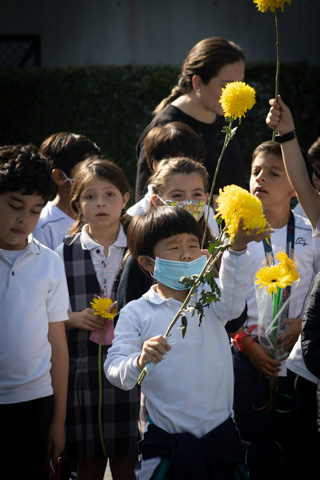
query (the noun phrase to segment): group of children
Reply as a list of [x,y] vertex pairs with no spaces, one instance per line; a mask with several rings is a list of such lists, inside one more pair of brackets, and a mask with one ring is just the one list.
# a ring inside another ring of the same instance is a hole
[[[63,132],[49,138],[37,149],[31,145],[0,147],[0,267],[3,280],[0,291],[3,323],[0,353],[0,417],[4,442],[2,454],[14,471],[13,478],[21,478],[30,470],[34,479],[41,479],[44,462],[50,459],[53,465],[62,453],[65,461],[76,462],[77,479],[103,479],[108,459],[114,480],[170,478],[207,479],[252,479],[309,478],[314,469],[319,442],[316,421],[316,395],[319,367],[307,316],[315,318],[318,306],[316,300],[319,282],[314,281],[320,268],[320,241],[315,238],[319,234],[320,196],[311,184],[296,136],[290,111],[280,98],[272,101],[267,123],[278,132],[278,142],[268,141],[257,147],[252,158],[250,192],[261,200],[270,229],[258,234],[256,228],[249,234],[243,230],[241,221],[231,246],[224,253],[215,275],[221,294],[220,300],[207,306],[201,325],[187,312],[188,326],[183,339],[180,330],[173,330],[171,343],[163,335],[189,292],[179,281],[180,277],[200,273],[206,260],[209,243],[220,233],[212,207],[208,205],[208,172],[201,162],[204,150],[201,138],[180,121],[150,129],[145,141],[145,152],[153,173],[145,198],[125,212],[130,195],[127,181],[119,166],[101,156],[99,146],[85,137]],[[289,356],[285,364],[272,359],[257,339],[257,306],[254,282],[256,271],[267,263],[267,243],[273,257],[281,250],[297,260],[301,277],[297,301],[290,303],[286,331],[282,339]],[[96,296],[109,297],[118,311],[114,322],[95,314],[90,304]],[[269,409],[270,377],[277,380],[276,402]],[[142,370],[150,362],[157,364],[138,388],[137,381]],[[306,217],[291,211],[292,199],[297,195]],[[241,331],[240,350],[231,347],[230,338]],[[208,209],[209,227],[203,251],[201,246]],[[97,333],[103,330],[101,346]],[[316,163],[312,172],[319,178]],[[102,415],[97,414],[102,403]],[[143,424],[139,431],[139,417]]]

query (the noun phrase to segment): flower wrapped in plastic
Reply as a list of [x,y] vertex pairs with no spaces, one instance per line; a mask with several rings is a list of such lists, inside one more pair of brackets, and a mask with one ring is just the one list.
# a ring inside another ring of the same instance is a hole
[[256,274],[256,286],[260,286],[256,289],[256,293],[258,312],[258,336],[260,344],[265,348],[271,357],[278,361],[281,361],[288,357],[288,352],[281,341],[282,334],[290,327],[286,321],[289,313],[289,302],[295,301],[300,278],[295,264],[284,252],[280,252],[275,256],[279,261],[279,264],[261,268]]

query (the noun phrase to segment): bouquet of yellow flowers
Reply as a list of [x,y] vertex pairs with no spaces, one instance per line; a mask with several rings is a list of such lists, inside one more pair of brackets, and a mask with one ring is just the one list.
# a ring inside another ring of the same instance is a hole
[[258,314],[258,333],[259,341],[273,358],[279,361],[284,360],[288,355],[286,348],[282,345],[281,336],[286,330],[288,326],[284,319],[288,318],[289,303],[295,296],[300,277],[293,261],[284,252],[280,252],[275,256],[279,261],[279,264],[261,268],[256,274],[256,285],[260,285],[256,292],[257,296]]

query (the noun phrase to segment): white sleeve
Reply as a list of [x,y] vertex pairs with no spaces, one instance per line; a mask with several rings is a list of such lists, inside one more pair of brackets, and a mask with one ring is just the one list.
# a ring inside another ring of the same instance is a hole
[[48,293],[47,300],[46,298],[47,306],[48,318],[49,322],[62,321],[68,320],[68,315],[69,297],[67,283],[65,274],[64,267],[62,260],[55,254],[55,259],[54,266],[56,272],[51,283],[51,287]]
[[239,317],[244,310],[249,290],[251,274],[251,262],[249,253],[247,251],[239,253],[226,250],[223,255],[219,275],[218,283],[221,293],[220,302],[212,303],[211,306],[214,310],[215,315],[219,317],[225,324],[228,321]]
[[136,301],[132,301],[122,309],[115,329],[115,336],[112,345],[109,350],[104,365],[105,374],[109,381],[116,387],[126,390],[132,389],[136,384],[141,371],[137,364],[137,360],[141,353],[142,345],[141,336],[139,326],[139,309],[135,308]]

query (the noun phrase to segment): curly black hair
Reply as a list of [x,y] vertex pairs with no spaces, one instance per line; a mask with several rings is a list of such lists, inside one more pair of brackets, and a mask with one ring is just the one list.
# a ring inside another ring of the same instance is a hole
[[0,147],[0,193],[11,191],[21,191],[22,194],[27,195],[37,194],[41,196],[45,203],[53,198],[55,194],[55,186],[51,173],[52,169],[49,161],[44,156],[39,153],[37,148],[30,143],[29,145],[9,145]]

